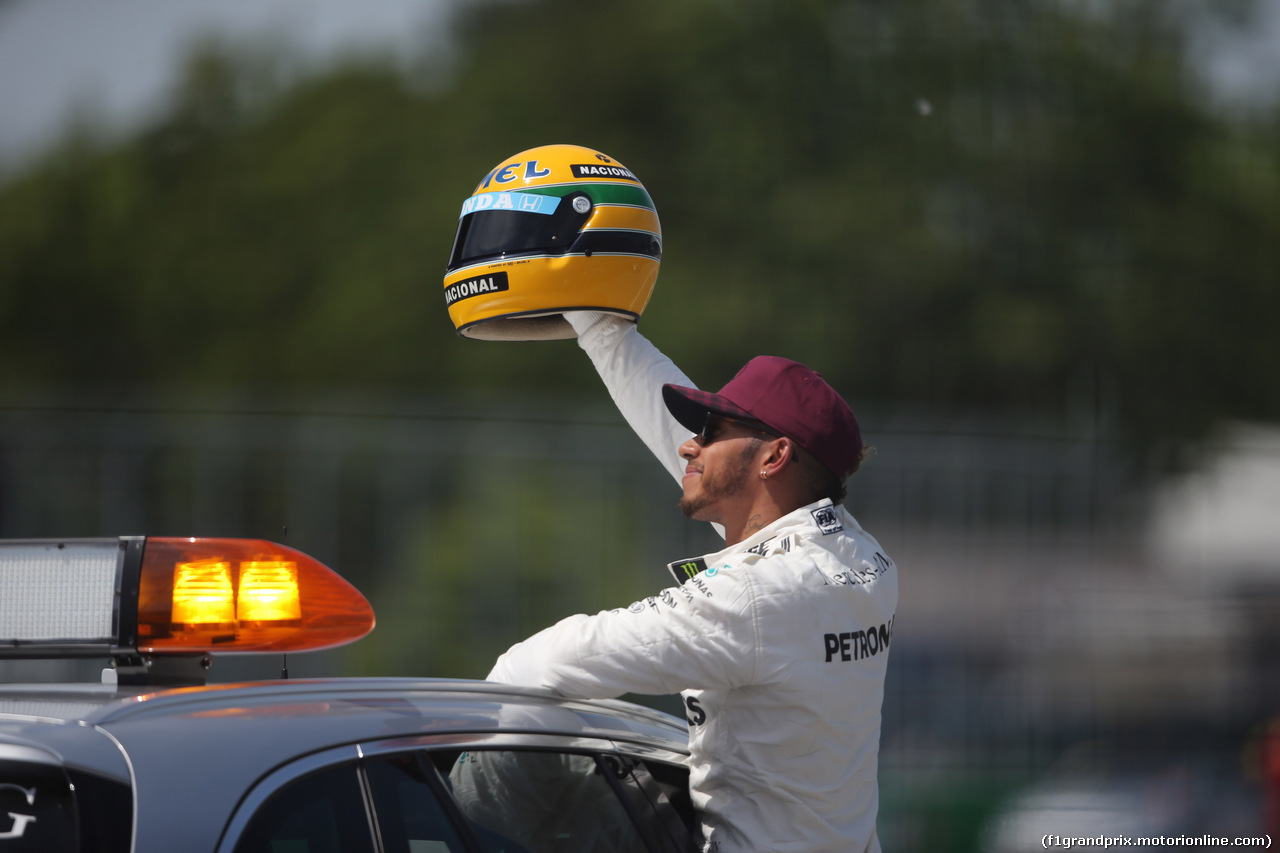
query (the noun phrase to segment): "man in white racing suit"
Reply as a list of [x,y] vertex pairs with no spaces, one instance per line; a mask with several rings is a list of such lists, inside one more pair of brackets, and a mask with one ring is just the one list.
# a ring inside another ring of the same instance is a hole
[[860,465],[865,450],[856,420],[846,404],[818,375],[798,363],[771,357],[754,358],[717,395],[700,391],[626,319],[580,312],[566,315],[626,420],[682,485],[685,515],[718,524],[727,539],[725,550],[670,564],[679,583],[625,609],[570,617],[516,645],[498,659],[489,680],[550,688],[569,697],[606,698],[629,692],[648,694],[682,693],[690,728],[690,792],[703,824],[706,851],[876,851],[877,765],[883,687],[897,596],[896,566],[842,505],[844,479]]

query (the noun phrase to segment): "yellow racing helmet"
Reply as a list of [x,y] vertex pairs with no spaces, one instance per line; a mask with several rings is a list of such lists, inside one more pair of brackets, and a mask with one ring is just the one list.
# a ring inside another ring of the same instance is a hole
[[487,174],[464,203],[443,283],[446,306],[461,336],[490,340],[545,340],[575,337],[573,330],[561,315],[570,310],[601,311],[637,320],[646,306],[655,285],[661,257],[661,231],[655,205],[638,178],[622,164],[598,151],[575,145],[549,145],[530,149],[508,158]]

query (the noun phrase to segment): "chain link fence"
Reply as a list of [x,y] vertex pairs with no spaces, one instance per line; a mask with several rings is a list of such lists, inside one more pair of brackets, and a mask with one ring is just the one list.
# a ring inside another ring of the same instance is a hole
[[[1127,468],[1119,446],[1088,417],[1073,429],[993,415],[951,415],[860,407],[866,433],[876,452],[852,482],[847,506],[896,559],[901,571],[901,599],[884,705],[882,836],[898,850],[1000,848],[992,828],[1027,785],[1079,775],[1194,773],[1204,802],[1229,794],[1245,810],[1244,825],[1260,813],[1261,775],[1250,763],[1261,725],[1280,708],[1274,673],[1277,610],[1268,568],[1255,566],[1240,583],[1203,583],[1216,564],[1201,554],[1198,571],[1178,570],[1152,513],[1171,504]],[[676,487],[612,410],[575,400],[502,403],[437,399],[392,402],[354,397],[265,402],[248,397],[113,401],[90,396],[8,400],[0,408],[0,535],[11,538],[135,535],[249,536],[285,542],[333,566],[370,597],[380,622],[372,635],[351,647],[289,659],[290,675],[403,675],[481,677],[505,647],[565,615],[625,605],[667,584],[666,562],[718,548],[713,531],[679,515]],[[14,662],[0,672],[6,680],[94,676],[99,665]],[[276,676],[282,661],[234,657],[214,664],[213,681]],[[656,697],[639,697],[675,713],[679,705]]]

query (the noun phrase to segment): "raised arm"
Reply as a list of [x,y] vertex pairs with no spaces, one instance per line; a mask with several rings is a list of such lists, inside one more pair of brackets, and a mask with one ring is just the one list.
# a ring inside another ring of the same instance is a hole
[[680,445],[689,438],[689,432],[672,417],[663,402],[661,389],[664,382],[690,387],[695,386],[674,363],[638,332],[634,323],[612,315],[586,312],[574,312],[564,315],[578,333],[579,346],[588,354],[619,410],[632,428],[678,483],[683,476],[685,465],[678,452]]

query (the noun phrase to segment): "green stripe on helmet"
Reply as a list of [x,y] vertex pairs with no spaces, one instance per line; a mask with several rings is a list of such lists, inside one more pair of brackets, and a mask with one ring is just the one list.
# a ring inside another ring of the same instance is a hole
[[621,204],[647,208],[656,211],[656,206],[643,186],[627,184],[607,183],[572,183],[521,188],[520,192],[563,197],[577,191],[585,192],[595,204]]

